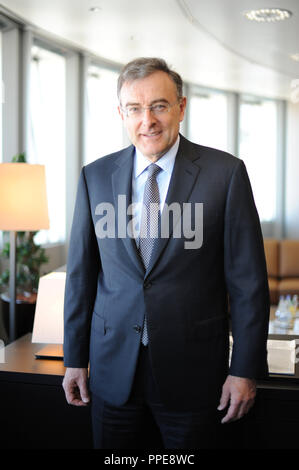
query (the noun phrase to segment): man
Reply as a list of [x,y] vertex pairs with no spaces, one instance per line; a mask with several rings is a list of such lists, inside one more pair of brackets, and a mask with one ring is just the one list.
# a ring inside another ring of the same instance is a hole
[[[242,161],[226,153],[191,143],[179,134],[180,123],[184,118],[186,99],[182,93],[182,80],[162,59],[142,58],[131,62],[124,67],[118,81],[119,111],[133,146],[100,159],[83,168],[79,183],[68,259],[65,301],[65,334],[64,349],[66,372],[63,385],[68,403],[85,406],[91,400],[95,446],[101,448],[135,448],[142,429],[145,410],[149,409],[160,430],[165,448],[202,448],[216,445],[213,439],[214,425],[220,420],[225,423],[241,418],[253,405],[255,394],[255,380],[267,373],[266,346],[269,306],[267,277],[261,230],[246,170]],[[229,366],[229,316],[233,338],[233,349]],[[115,218],[107,216],[109,207],[114,207]],[[117,224],[105,232],[105,225]],[[158,206],[161,211],[148,211]],[[91,370],[88,385],[88,364]]]

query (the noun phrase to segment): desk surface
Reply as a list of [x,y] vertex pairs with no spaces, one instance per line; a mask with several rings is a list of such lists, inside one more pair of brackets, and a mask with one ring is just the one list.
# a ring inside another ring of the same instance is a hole
[[46,359],[36,359],[34,354],[45,346],[44,344],[34,343],[31,342],[31,333],[24,336],[6,346],[4,350],[4,362],[0,364],[0,380],[5,376],[7,380],[7,373],[15,380],[22,374],[23,379],[25,374],[31,375],[28,380],[41,383],[55,384],[60,383],[65,372],[65,368],[62,360]]
[[[0,381],[9,379],[15,381],[28,381],[35,383],[54,385],[61,384],[65,372],[65,368],[62,360],[48,359],[36,359],[35,354],[46,345],[38,343],[31,343],[32,334],[27,334],[5,347],[4,354],[4,362],[0,364]],[[299,362],[295,364],[296,371],[295,376],[272,375],[266,380],[261,382],[260,386],[264,388],[278,388],[299,389]],[[285,338],[295,338],[290,332],[286,332]],[[283,338],[281,335],[275,335],[270,334],[269,337]]]

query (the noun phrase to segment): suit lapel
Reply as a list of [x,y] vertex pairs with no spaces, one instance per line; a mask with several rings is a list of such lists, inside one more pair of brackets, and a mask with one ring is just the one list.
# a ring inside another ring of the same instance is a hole
[[[144,275],[144,270],[136,245],[135,239],[127,235],[127,229],[130,217],[127,213],[127,207],[131,204],[132,186],[133,157],[134,155],[134,146],[130,146],[122,152],[116,163],[118,168],[112,173],[112,184],[115,208],[115,212],[117,220],[118,233],[121,224],[121,230],[123,234],[121,238],[126,248],[128,253],[138,270]],[[122,204],[125,200],[125,206],[120,210],[121,220],[118,216],[119,196],[123,197]],[[124,207],[125,209],[125,215],[124,212]]]
[[[176,158],[174,167],[165,203],[169,206],[173,203],[178,203],[181,209],[180,212],[182,216],[183,210],[183,203],[187,202],[197,179],[200,169],[197,160],[199,159],[200,155],[191,142],[190,142],[180,135],[180,144]],[[170,237],[157,239],[153,252],[150,263],[146,272],[146,277],[154,267],[163,251],[169,242],[172,234],[173,228],[178,221],[178,218],[170,225],[169,236]],[[165,206],[162,212],[161,219],[166,216]]]

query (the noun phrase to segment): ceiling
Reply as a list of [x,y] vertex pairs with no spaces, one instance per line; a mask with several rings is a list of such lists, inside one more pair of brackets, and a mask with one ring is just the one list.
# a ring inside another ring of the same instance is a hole
[[[138,56],[155,56],[164,57],[187,81],[228,90],[259,94],[289,99],[291,95],[291,81],[299,78],[299,62],[292,61],[290,54],[299,53],[299,0],[277,0],[274,6],[290,10],[293,14],[291,18],[282,22],[270,23],[259,23],[248,21],[243,14],[247,9],[270,7],[266,1],[258,0],[79,0],[2,0],[0,6],[14,14],[16,18],[30,23],[34,29],[53,35],[75,46],[107,59],[120,63],[124,63]],[[98,6],[99,10],[93,13],[89,9],[94,6]]]

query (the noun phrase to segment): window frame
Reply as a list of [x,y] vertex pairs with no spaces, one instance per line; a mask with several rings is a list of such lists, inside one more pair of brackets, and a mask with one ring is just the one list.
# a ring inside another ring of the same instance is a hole
[[[63,85],[64,89],[64,107],[65,115],[64,122],[63,149],[62,153],[64,157],[62,164],[64,168],[63,170],[65,174],[63,193],[64,191],[64,201],[65,213],[66,211],[66,169],[66,93],[67,89],[66,74],[67,63],[66,60],[67,52],[65,49],[58,46],[54,43],[50,44],[44,40],[32,35],[30,39],[27,41],[28,51],[26,47],[28,59],[28,70],[23,79],[27,80],[26,97],[26,115],[24,112],[24,121],[26,128],[26,151],[29,147],[29,141],[28,136],[32,129],[30,125],[31,114],[30,111],[30,87],[32,64],[32,50],[35,46],[44,51],[46,51],[56,55],[64,59],[64,81]],[[63,245],[66,240],[66,223],[63,232],[63,237],[54,241],[48,240],[42,244],[47,247],[59,245]],[[45,162],[33,162],[35,163],[46,164]],[[66,212],[64,215],[64,220],[66,220]],[[51,223],[50,228],[47,232],[51,232]],[[48,188],[48,190],[48,196],[50,193]]]
[[274,219],[270,221],[261,221],[261,225],[263,236],[266,238],[283,238],[285,233],[285,181],[286,153],[286,101],[261,95],[246,93],[239,93],[237,104],[238,108],[237,112],[238,116],[238,138],[236,151],[235,155],[240,159],[243,155],[239,155],[240,147],[240,111],[243,98],[249,100],[270,101],[276,103],[277,109],[277,123],[276,130],[277,134],[276,145],[276,177],[275,190],[276,198],[275,202],[276,208],[276,215]]
[[213,87],[203,86],[198,84],[190,83],[187,89],[188,93],[187,98],[187,103],[189,103],[189,106],[187,106],[187,113],[186,111],[187,119],[187,124],[186,128],[187,132],[187,135],[190,135],[190,131],[191,123],[190,125],[191,118],[190,114],[191,102],[192,97],[197,96],[208,94],[216,94],[225,96],[227,100],[227,127],[226,132],[227,146],[227,150],[232,152],[236,149],[231,148],[231,133],[229,123],[229,112],[231,105],[231,94],[224,90],[218,89]]
[[[111,65],[109,62],[96,60],[92,57],[88,57],[85,64],[86,69],[85,70],[84,104],[85,110],[84,115],[85,119],[84,120],[84,139],[86,139],[87,131],[88,118],[87,117],[88,101],[87,82],[88,80],[90,67],[94,67],[100,70],[102,69],[113,73],[120,74],[121,66],[114,64]],[[120,120],[120,124],[122,127],[122,147],[125,147],[126,145],[130,145],[131,142],[129,141],[125,130]],[[84,145],[84,150],[82,154],[84,158],[83,159],[83,164],[87,164],[88,160],[86,155],[87,147],[88,146]],[[117,89],[115,87],[115,97],[117,93]],[[117,112],[115,109],[115,113]]]
[[[283,238],[285,235],[285,195],[286,151],[286,122],[287,104],[286,100],[279,99],[246,93],[235,92],[203,86],[197,84],[189,83],[185,88],[188,103],[194,94],[199,93],[221,93],[226,95],[228,100],[227,139],[228,152],[240,159],[243,157],[239,156],[240,138],[240,105],[244,96],[249,97],[253,99],[273,101],[277,103],[277,156],[276,163],[277,167],[276,186],[276,216],[274,220],[269,222],[261,221],[262,232],[264,237],[275,238]],[[187,139],[190,134],[190,112],[187,107],[185,122],[183,129]]]

